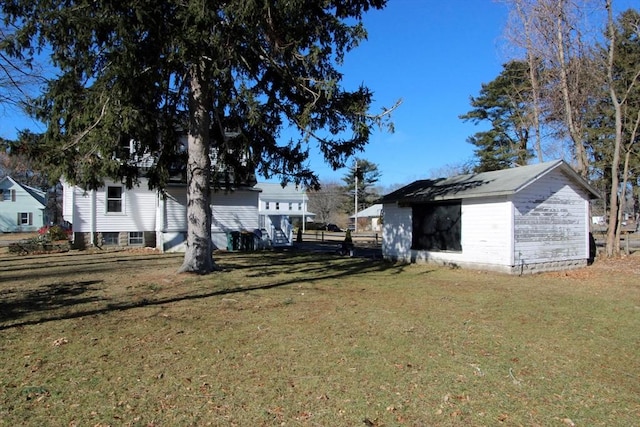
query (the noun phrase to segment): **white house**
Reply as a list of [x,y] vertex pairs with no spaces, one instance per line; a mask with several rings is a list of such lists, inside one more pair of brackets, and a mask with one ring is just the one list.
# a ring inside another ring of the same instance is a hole
[[416,181],[383,197],[384,218],[382,252],[386,259],[408,262],[429,262],[518,274],[574,268],[586,265],[590,257],[590,240],[589,236],[590,218],[589,201],[599,197],[598,193],[565,162],[559,160],[505,170],[460,176],[444,179]]
[[[75,245],[80,247],[93,245],[136,246],[154,247],[162,251],[184,251],[187,229],[186,206],[186,186],[182,184],[174,184],[165,189],[164,193],[149,189],[146,180],[142,179],[139,186],[128,190],[122,183],[108,182],[97,190],[86,191],[78,187],[63,183],[63,218],[72,224]],[[215,249],[238,249],[230,246],[232,235],[243,233],[254,233],[258,226],[258,191],[251,188],[238,188],[233,191],[211,191],[212,223],[212,241]]]
[[19,183],[7,175],[6,177],[0,179],[0,232],[31,232],[36,231],[43,226],[47,224],[48,220],[46,210],[46,193],[42,191]]
[[308,211],[308,197],[304,189],[293,185],[287,185],[284,187],[278,183],[257,183],[256,188],[260,190],[259,199],[259,227],[265,235],[264,238],[269,240],[273,246],[291,246],[294,238],[293,233],[294,224],[299,224],[302,228],[304,232],[306,222],[314,220],[315,214]]
[[358,222],[358,230],[360,230],[362,222],[366,223],[365,230],[377,232],[381,231],[382,225],[382,215],[383,205],[380,203],[376,203],[360,211],[355,215],[350,216],[351,223],[355,223],[356,219]]

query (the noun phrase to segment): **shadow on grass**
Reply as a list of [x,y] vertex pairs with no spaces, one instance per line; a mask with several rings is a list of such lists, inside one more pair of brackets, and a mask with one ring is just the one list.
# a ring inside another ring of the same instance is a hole
[[[81,304],[99,301],[100,297],[87,295],[87,293],[95,290],[94,285],[101,284],[102,280],[94,280],[92,281],[84,281],[64,283],[49,284],[32,290],[28,290],[22,294],[13,298],[11,294],[15,294],[18,292],[2,292],[10,295],[2,295],[2,303],[0,306],[0,322],[15,320],[31,313],[58,310],[65,307]],[[0,329],[4,329],[1,324]]]
[[[210,277],[231,272],[249,270],[241,278],[245,279],[245,285],[200,292],[195,286],[189,293],[170,297],[156,297],[152,292],[141,299],[117,301],[103,295],[99,292],[108,285],[104,280],[72,281],[42,285],[26,291],[14,290],[0,291],[0,330],[60,320],[77,318],[145,307],[161,305],[275,288],[312,281],[336,281],[362,274],[403,270],[407,266],[363,258],[346,258],[331,254],[296,252],[270,252],[221,254],[216,257],[217,265],[223,270],[210,276],[193,276],[203,281]],[[128,268],[140,269],[143,261],[145,268],[153,269],[156,264],[166,267],[167,261],[176,259],[162,255],[141,257],[121,255],[117,257],[92,263],[65,262],[62,270],[56,272],[53,276],[76,275],[80,269],[83,273],[95,275],[108,274],[109,270]],[[263,278],[273,276],[285,276],[271,283],[251,284],[252,279]],[[40,278],[43,270],[31,269]],[[29,270],[25,269],[19,278],[24,279]],[[92,304],[92,307],[79,307],[83,304]],[[87,272],[87,264],[94,267]],[[0,278],[13,277],[2,274]]]
[[[140,262],[156,262],[166,265],[167,259],[178,258],[177,254],[162,254],[134,255],[118,251],[87,254],[83,253],[71,253],[55,256],[26,257],[17,257],[9,261],[2,261],[3,268],[0,278],[5,283],[14,280],[27,280],[45,277],[50,278],[56,276],[66,277],[69,268],[75,270],[81,268],[88,273],[95,273],[106,272],[115,268],[124,269],[128,268],[137,269]],[[113,263],[119,264],[116,268]],[[41,262],[44,258],[47,262]]]

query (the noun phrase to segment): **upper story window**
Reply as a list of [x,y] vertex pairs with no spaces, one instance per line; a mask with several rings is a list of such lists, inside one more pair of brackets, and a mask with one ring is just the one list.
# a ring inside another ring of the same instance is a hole
[[265,209],[268,210],[270,209],[270,202],[265,202]]
[[16,199],[15,190],[9,189],[0,189],[0,202],[5,201],[15,201]]
[[107,198],[106,203],[107,209],[107,213],[123,213],[123,188],[120,186],[107,186]]
[[303,205],[300,201],[298,204],[298,210],[301,211],[302,209],[302,205]]
[[277,202],[275,204],[275,209],[278,210],[280,209],[280,204],[281,203]]
[[290,202],[289,205],[289,210],[293,210],[293,203]]

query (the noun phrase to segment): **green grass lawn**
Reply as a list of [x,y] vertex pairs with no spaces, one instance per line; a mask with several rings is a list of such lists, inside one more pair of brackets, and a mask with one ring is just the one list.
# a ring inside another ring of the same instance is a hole
[[634,426],[640,418],[640,256],[613,263],[601,262],[583,270],[521,277],[420,265],[396,265],[374,260],[303,253],[218,254],[216,261],[223,271],[206,276],[176,275],[183,256],[142,251],[97,253],[81,252],[23,257],[0,254],[0,425],[57,426],[283,426]]

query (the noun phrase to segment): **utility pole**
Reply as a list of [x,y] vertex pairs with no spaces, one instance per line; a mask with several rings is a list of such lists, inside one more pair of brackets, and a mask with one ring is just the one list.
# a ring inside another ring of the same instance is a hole
[[354,193],[355,197],[354,216],[354,233],[357,233],[358,229],[358,168],[357,159],[354,159],[354,165],[355,163],[354,170],[355,186]]

